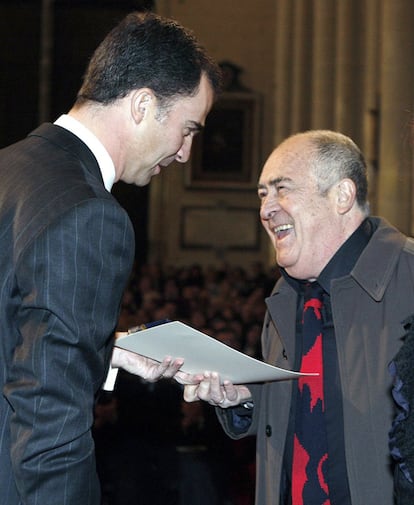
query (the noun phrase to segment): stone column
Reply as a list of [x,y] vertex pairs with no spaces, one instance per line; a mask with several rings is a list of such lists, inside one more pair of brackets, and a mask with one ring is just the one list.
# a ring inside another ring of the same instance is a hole
[[412,159],[412,129],[414,85],[414,68],[412,64],[414,52],[414,32],[413,28],[414,14],[414,2],[410,0],[383,0],[382,34],[381,89],[380,112],[381,116],[380,131],[380,163],[378,185],[378,212],[403,231],[410,234],[413,230],[412,199],[413,181],[412,172],[413,168]]
[[336,8],[337,2],[322,0],[313,0],[314,17],[313,40],[313,62],[312,87],[312,128],[319,128],[332,129],[334,124],[334,92],[335,74]]
[[311,120],[312,102],[310,99],[311,95],[312,75],[312,36],[312,24],[313,18],[312,3],[307,1],[299,0],[293,0],[294,6],[293,33],[294,33],[293,48],[292,91],[292,106],[291,108],[292,132],[298,132],[306,130],[311,127]]
[[367,164],[368,169],[369,191],[368,197],[372,213],[377,215],[377,192],[379,161],[379,127],[380,119],[379,110],[380,88],[380,68],[381,44],[379,43],[381,30],[382,9],[382,0],[365,0],[364,49],[364,70],[362,86],[363,86],[363,99],[361,110],[360,118],[362,125],[362,138],[360,142],[360,146],[363,151]]
[[291,133],[291,107],[292,85],[292,47],[293,43],[292,24],[293,9],[291,0],[278,0],[276,12],[275,38],[276,50],[276,57],[274,73],[275,79],[275,145],[278,144]]
[[364,46],[365,21],[364,16],[364,0],[348,0],[337,3],[336,60],[335,118],[334,129],[348,135],[359,144],[362,138],[361,109],[363,92]]

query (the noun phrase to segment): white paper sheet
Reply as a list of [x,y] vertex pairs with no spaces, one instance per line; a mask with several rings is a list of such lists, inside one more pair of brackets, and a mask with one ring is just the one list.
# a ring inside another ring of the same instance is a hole
[[167,355],[176,358],[184,358],[183,371],[192,374],[202,373],[206,371],[214,371],[219,373],[222,380],[227,379],[236,384],[282,380],[297,378],[303,374],[273,366],[262,362],[242,353],[203,333],[179,321],[171,321],[129,334],[118,338],[115,342],[116,346],[151,358],[161,362]]

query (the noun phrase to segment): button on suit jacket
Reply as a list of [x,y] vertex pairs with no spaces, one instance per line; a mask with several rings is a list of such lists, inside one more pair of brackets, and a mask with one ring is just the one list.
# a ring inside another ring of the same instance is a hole
[[0,357],[1,361],[0,436],[0,505],[98,505],[100,500],[91,430],[94,396],[102,384],[108,367],[113,341],[112,336],[117,322],[121,297],[131,269],[134,250],[133,228],[126,214],[110,193],[105,190],[97,161],[87,146],[71,133],[56,125],[44,124],[23,140],[0,151]]

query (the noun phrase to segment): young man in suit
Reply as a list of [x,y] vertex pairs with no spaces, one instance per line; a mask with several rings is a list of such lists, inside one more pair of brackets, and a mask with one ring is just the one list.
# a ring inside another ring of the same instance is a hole
[[96,505],[100,504],[100,488],[95,469],[94,446],[91,434],[94,398],[105,378],[110,365],[123,368],[148,380],[156,380],[162,376],[184,381],[191,379],[178,371],[182,361],[168,357],[160,364],[113,347],[113,336],[117,322],[121,297],[130,272],[134,251],[134,238],[132,226],[126,214],[110,193],[112,184],[118,180],[143,186],[172,161],[187,162],[193,138],[202,127],[219,88],[220,72],[189,31],[176,23],[151,14],[132,13],[110,32],[92,56],[74,107],[53,124],[43,124],[25,139],[0,151],[0,264],[2,275],[0,286],[0,353],[1,367],[0,432],[0,503],[5,505],[34,504]]

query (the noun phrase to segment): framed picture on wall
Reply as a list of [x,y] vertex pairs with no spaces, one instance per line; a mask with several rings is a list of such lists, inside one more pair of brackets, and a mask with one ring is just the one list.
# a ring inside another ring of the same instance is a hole
[[186,175],[186,182],[189,187],[237,189],[255,188],[260,164],[260,95],[250,92],[228,92],[223,94],[215,104],[207,117],[205,127],[200,134],[195,137],[191,157],[187,164]]
[[[181,210],[180,233],[180,244],[183,249],[200,249],[222,251],[258,251],[260,247],[260,238],[261,226],[257,208],[248,208],[228,206],[212,205],[210,206],[184,206]],[[214,228],[210,225],[214,221]]]

